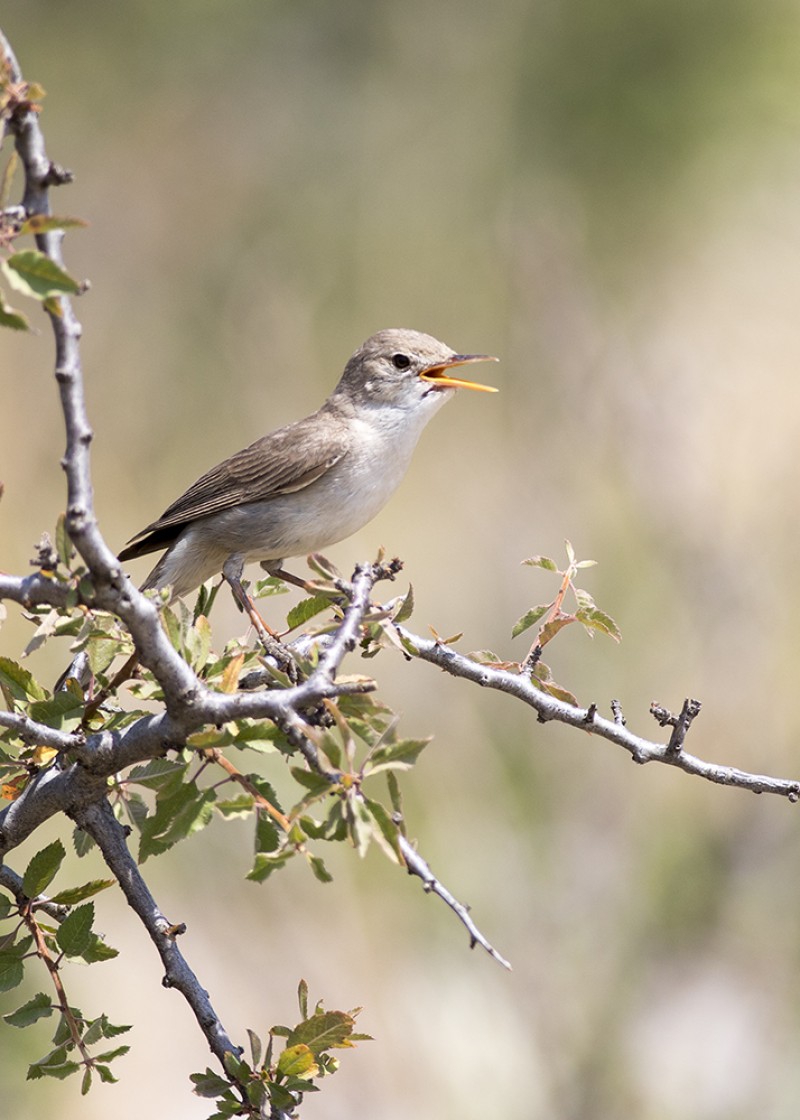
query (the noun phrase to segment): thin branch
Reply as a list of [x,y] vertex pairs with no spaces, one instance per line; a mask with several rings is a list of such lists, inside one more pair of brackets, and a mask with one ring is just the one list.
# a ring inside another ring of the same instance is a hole
[[32,936],[36,947],[36,954],[46,966],[55,990],[59,1008],[68,1028],[73,1045],[79,1052],[84,1065],[91,1066],[93,1062],[84,1042],[73,1010],[69,1003],[61,978],[57,961],[53,959],[48,949],[44,934],[35,916],[32,901],[28,902],[21,910],[22,919]]
[[769,793],[784,797],[793,803],[800,799],[800,781],[747,772],[733,767],[711,763],[667,744],[655,742],[631,733],[621,720],[619,707],[612,707],[613,721],[597,715],[594,706],[586,708],[577,707],[555,698],[535,687],[529,678],[521,674],[481,664],[436,641],[417,636],[401,626],[396,627],[409,649],[415,650],[419,658],[435,665],[452,675],[511,695],[532,707],[542,722],[555,720],[603,738],[627,750],[636,763],[661,762],[711,782],[759,793]]
[[499,954],[482,934],[470,916],[468,908],[458,901],[443,885],[433,873],[430,867],[403,835],[399,834],[398,838],[400,847],[408,872],[419,877],[422,881],[426,891],[436,894],[452,909],[466,928],[470,935],[471,949],[477,944],[482,946],[490,956],[507,969],[511,970],[511,964]]
[[0,726],[4,726],[12,730],[21,741],[27,745],[41,745],[61,751],[66,751],[82,747],[85,742],[85,737],[81,732],[69,733],[58,730],[36,721],[23,714],[0,710]]
[[241,1049],[232,1042],[212,1006],[208,995],[178,948],[176,937],[185,927],[171,924],[160,910],[127,846],[125,829],[115,818],[107,800],[103,800],[72,814],[77,825],[94,839],[102,853],[105,861],[119,882],[128,903],[142,922],[157,950],[165,968],[164,986],[179,991],[190,1007],[214,1055],[223,1063],[226,1053],[241,1054]]

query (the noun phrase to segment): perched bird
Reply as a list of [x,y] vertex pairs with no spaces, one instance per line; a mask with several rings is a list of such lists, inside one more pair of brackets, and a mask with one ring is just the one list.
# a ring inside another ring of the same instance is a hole
[[490,392],[497,390],[451,375],[455,368],[472,362],[498,360],[486,355],[461,355],[429,335],[406,329],[388,329],[371,336],[350,358],[336,387],[317,412],[268,434],[205,473],[156,520],[136,535],[119,554],[122,561],[167,549],[143,584],[143,589],[172,587],[172,598],[182,597],[221,572],[246,611],[254,609],[240,582],[244,564],[257,560],[271,574],[287,575],[280,568],[285,559],[318,551],[349,536],[369,522],[387,502],[406,472],[423,427],[459,387]]

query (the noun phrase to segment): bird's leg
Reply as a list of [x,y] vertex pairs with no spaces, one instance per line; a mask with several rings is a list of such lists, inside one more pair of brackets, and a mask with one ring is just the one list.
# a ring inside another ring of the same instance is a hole
[[292,683],[297,683],[299,676],[298,666],[286,648],[280,641],[277,635],[265,622],[242,585],[241,578],[244,566],[243,557],[234,554],[224,564],[222,573],[231,588],[234,599],[250,620],[267,654],[275,660],[280,668],[288,675]]
[[274,561],[262,561],[260,565],[270,576],[278,578],[309,593],[313,593],[314,589],[312,585],[307,581],[284,569],[281,560]]

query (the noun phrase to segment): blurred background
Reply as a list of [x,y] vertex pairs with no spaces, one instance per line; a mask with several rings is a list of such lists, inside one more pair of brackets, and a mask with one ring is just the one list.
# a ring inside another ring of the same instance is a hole
[[[510,640],[512,622],[555,590],[546,575],[518,563],[535,552],[562,558],[564,537],[597,563],[584,583],[622,628],[622,645],[567,630],[548,652],[554,675],[585,703],[620,698],[631,730],[659,738],[648,704],[703,700],[687,747],[710,760],[789,777],[798,776],[800,598],[797,585],[800,407],[800,7],[777,0],[438,3],[353,0],[98,3],[4,0],[2,22],[26,74],[48,90],[42,119],[50,157],[73,169],[77,180],[54,197],[55,210],[91,221],[66,241],[67,265],[93,285],[80,304],[97,510],[107,541],[118,548],[212,463],[322,402],[352,350],[378,328],[407,325],[503,360],[480,375],[502,387],[497,398],[461,393],[425,432],[407,481],[378,520],[329,552],[344,571],[382,546],[403,558],[417,597],[413,628],[465,633],[459,647],[523,658],[528,636]],[[302,1115],[597,1120],[698,1120],[795,1117],[800,1079],[800,901],[793,896],[800,851],[799,809],[779,800],[715,787],[660,766],[638,768],[610,744],[537,721],[523,706],[389,655],[372,664],[406,734],[436,737],[405,785],[409,834],[515,970],[508,975],[468,942],[452,914],[378,854],[330,853],[335,884],[321,887],[299,863],[260,887],[243,881],[252,852],[249,831],[220,823],[145,868],[163,910],[190,927],[182,945],[233,1037],[294,1019],[299,976],[331,1007],[365,1006],[359,1025],[377,1039],[344,1056],[341,1071]],[[86,1012],[136,1024],[119,1086],[103,1086],[81,1101],[78,1084],[25,1083],[25,1064],[47,1050],[47,1035],[2,1028],[0,1063],[7,1114],[134,1120],[150,1110],[177,1120],[202,1120],[210,1108],[190,1095],[186,1077],[210,1059],[181,999],[161,988],[157,957],[120,897],[100,896],[98,926],[122,953],[116,961],[66,974],[70,995]],[[0,336],[0,566],[20,573],[63,507],[63,428],[52,377],[52,337],[44,321],[37,337]],[[16,657],[30,631],[10,607],[1,652]],[[47,682],[63,667],[56,648],[30,666]],[[227,604],[214,622],[221,639],[242,626]],[[84,861],[74,878],[101,875]],[[39,834],[14,867],[44,843]]]

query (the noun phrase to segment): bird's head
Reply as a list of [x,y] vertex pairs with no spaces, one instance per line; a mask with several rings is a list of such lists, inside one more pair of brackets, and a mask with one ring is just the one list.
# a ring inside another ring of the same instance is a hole
[[498,360],[488,355],[460,354],[430,335],[407,329],[388,329],[376,333],[364,342],[349,360],[334,394],[336,398],[345,398],[357,406],[377,407],[384,406],[411,411],[429,408],[434,411],[460,387],[485,392],[497,392],[495,388],[452,375],[455,369],[470,363]]

